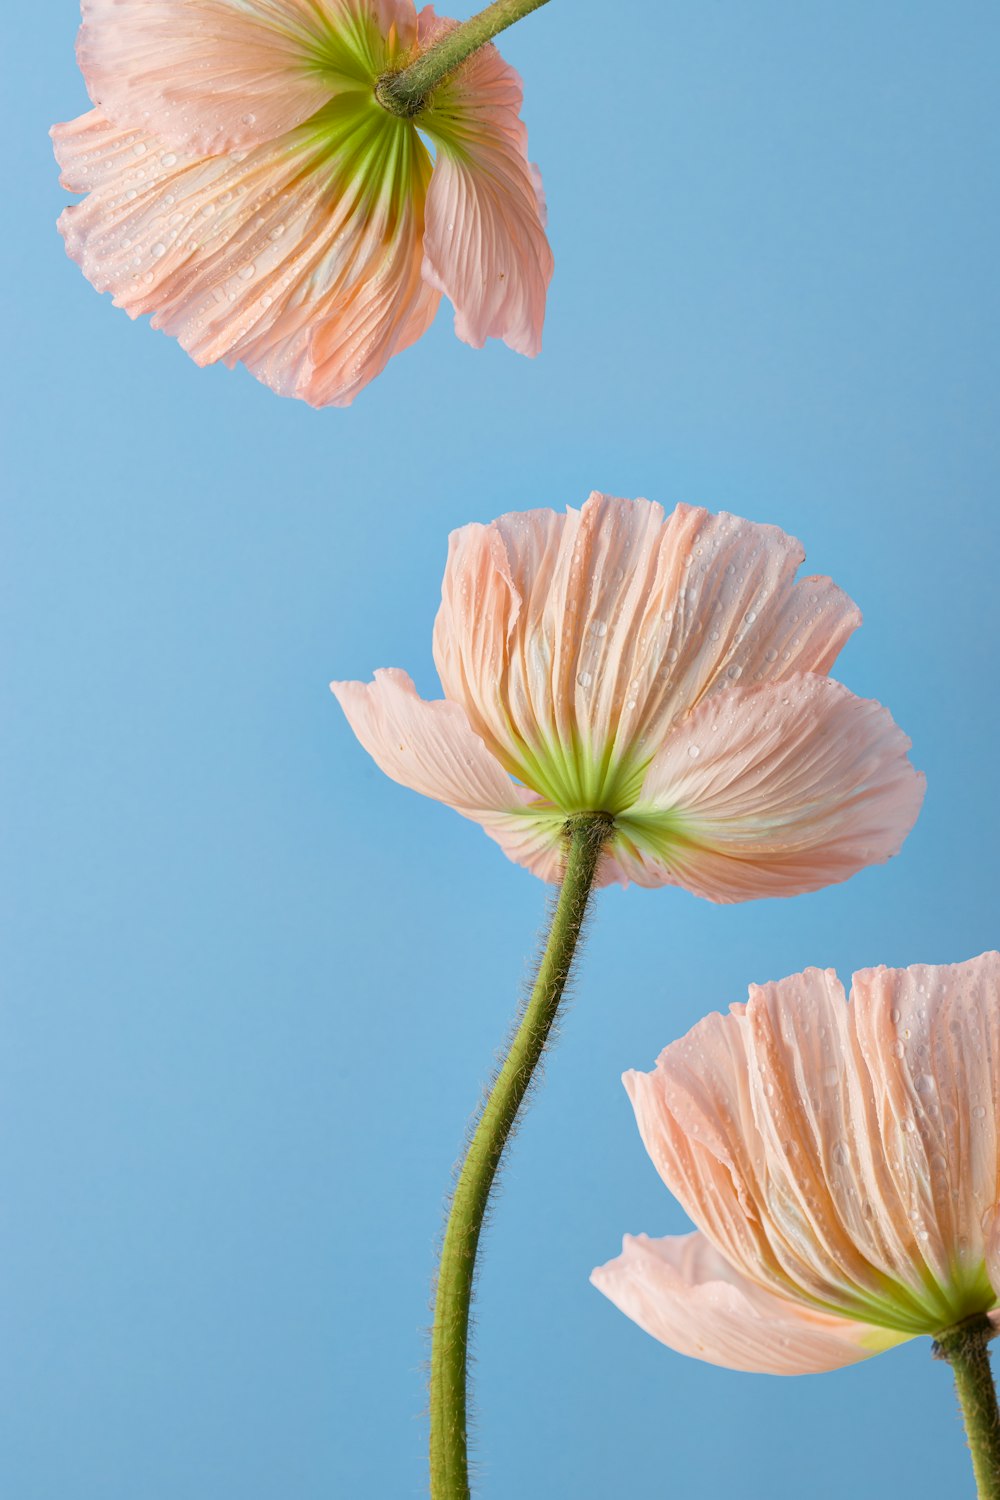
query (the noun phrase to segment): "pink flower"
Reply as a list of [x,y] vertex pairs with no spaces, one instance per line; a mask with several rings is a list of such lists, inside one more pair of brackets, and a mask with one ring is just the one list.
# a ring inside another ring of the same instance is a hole
[[360,741],[387,775],[479,822],[511,858],[548,881],[560,878],[567,815],[586,810],[612,813],[616,832],[598,877],[603,883],[676,884],[720,903],[808,891],[842,879],[895,853],[915,820],[924,786],[905,755],[909,742],[879,704],[859,699],[824,674],[861,618],[852,602],[827,578],[794,579],[804,554],[798,543],[775,528],[680,505],[667,519],[659,505],[593,494],[579,512],[531,511],[465,527],[452,534],[433,651],[445,698],[426,703],[400,670],[377,671],[374,682],[331,685]]
[[730,1368],[778,1374],[824,1371],[851,1363],[919,1334],[937,1335],[1000,1304],[1000,955],[993,952],[959,965],[866,970],[854,975],[850,1006],[833,971],[810,970],[776,983],[750,987],[749,1002],[706,1018],[662,1053],[653,1072],[624,1075],[642,1138],[659,1173],[699,1228],[699,1233],[657,1240],[626,1236],[622,1255],[593,1273],[594,1283],[639,1325],[675,1350]]
[[109,290],[131,317],[153,312],[153,326],[175,336],[198,364],[242,362],[273,390],[319,405],[345,405],[432,322],[442,291],[454,302],[456,334],[475,347],[496,336],[524,355],[538,353],[552,259],[543,228],[544,209],[537,175],[526,159],[520,80],[489,44],[437,87],[417,117],[403,120],[379,106],[372,91],[380,76],[401,67],[447,27],[427,8],[417,17],[412,0],[84,0],[78,56],[95,109],[52,130],[65,188],[88,196],[59,218],[68,251],[99,291]]

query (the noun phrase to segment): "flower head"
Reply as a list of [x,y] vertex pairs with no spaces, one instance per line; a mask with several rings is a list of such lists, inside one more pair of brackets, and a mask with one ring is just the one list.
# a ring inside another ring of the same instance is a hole
[[93,284],[133,316],[153,312],[153,326],[174,335],[198,364],[241,362],[274,390],[318,405],[346,405],[389,361],[427,330],[443,291],[455,304],[457,336],[477,347],[494,335],[528,356],[538,352],[551,264],[538,176],[527,161],[519,79],[492,45],[483,47],[436,87],[416,117],[401,119],[376,102],[375,84],[432,43],[448,25],[426,7],[418,17],[411,0],[84,0],[78,57],[95,109],[52,130],[64,187],[88,195],[59,218],[67,249]]
[[654,1071],[624,1076],[645,1146],[662,1178],[700,1229],[694,1234],[657,1240],[627,1236],[621,1256],[593,1273],[594,1284],[644,1329],[681,1352],[730,1368],[780,1374],[820,1372],[853,1362],[918,1334],[934,1335],[998,1308],[1000,1295],[1000,954],[993,952],[959,965],[866,970],[854,975],[850,1005],[834,972],[815,970],[751,989],[748,1003],[708,1017],[661,1054]]
[[924,782],[905,757],[909,742],[880,705],[859,699],[824,674],[861,618],[852,602],[827,578],[794,579],[804,554],[798,543],[775,528],[680,505],[668,518],[658,505],[593,494],[580,511],[537,510],[464,527],[452,535],[434,638],[434,656],[446,698],[423,702],[404,672],[381,670],[371,684],[332,684],[359,740],[388,775],[480,823],[511,857],[548,881],[560,876],[567,816],[600,810],[614,817],[614,838],[601,864],[600,880],[681,886],[718,902],[797,893],[830,884],[895,853],[919,812]]

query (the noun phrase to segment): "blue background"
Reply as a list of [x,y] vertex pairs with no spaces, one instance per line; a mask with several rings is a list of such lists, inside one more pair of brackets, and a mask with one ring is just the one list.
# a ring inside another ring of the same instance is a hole
[[355,744],[326,682],[399,664],[433,695],[430,635],[449,528],[513,508],[581,502],[591,487],[728,509],[791,530],[866,611],[838,672],[855,691],[889,703],[930,782],[924,814],[898,861],[813,897],[719,909],[674,891],[603,894],[563,1036],[516,1147],[488,1240],[477,1333],[477,1460],[482,1500],[623,1494],[792,1498],[973,1493],[947,1373],[922,1341],[842,1374],[782,1381],[727,1373],[674,1356],[628,1322],[586,1282],[626,1230],[665,1233],[686,1225],[643,1154],[618,1077],[747,986],[807,966],[961,960],[998,943],[998,244],[996,91],[1000,22],[995,0],[630,4],[559,0],[511,32],[503,49],[525,76],[532,153],[543,166],[557,266],[541,359],[459,345],[447,313],[345,413],[278,400],[243,372],[198,371],[175,344],[112,308],[64,256],[53,222],[64,201],[44,132],[88,104],[73,62],[74,4],[53,0],[6,16],[5,417],[10,485],[2,522],[4,996],[0,1019],[0,1490],[12,1500],[308,1500],[422,1495],[428,1286],[449,1170],[524,973],[546,894],[471,825],[384,779]]

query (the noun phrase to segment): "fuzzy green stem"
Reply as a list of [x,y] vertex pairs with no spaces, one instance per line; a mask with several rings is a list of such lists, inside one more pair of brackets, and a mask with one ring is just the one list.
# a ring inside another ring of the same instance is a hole
[[406,118],[418,114],[432,89],[476,50],[500,32],[541,6],[548,0],[494,0],[486,8],[448,32],[406,68],[386,75],[379,80],[375,90],[376,98],[389,112]]
[[1000,1414],[987,1344],[995,1331],[989,1320],[982,1315],[938,1336],[934,1345],[935,1356],[951,1364],[971,1455],[979,1500],[1000,1500]]
[[479,1240],[495,1178],[527,1092],[545,1048],[568,981],[601,854],[614,825],[609,814],[577,814],[567,822],[568,852],[562,884],[553,911],[550,928],[530,996],[474,1131],[457,1180],[444,1237],[437,1276],[430,1370],[430,1479],[432,1500],[470,1500],[467,1443],[467,1376],[469,1323]]

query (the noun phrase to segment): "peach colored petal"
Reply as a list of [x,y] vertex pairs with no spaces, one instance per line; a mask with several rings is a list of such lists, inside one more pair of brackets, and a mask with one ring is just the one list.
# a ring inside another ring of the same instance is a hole
[[649,768],[636,803],[619,818],[623,836],[615,852],[624,873],[644,884],[675,883],[711,900],[725,902],[810,891],[841,880],[896,853],[915,820],[923,798],[924,781],[905,756],[910,743],[880,704],[858,698],[831,679],[803,674],[778,684],[712,695],[671,733]]
[[373,683],[337,682],[330,685],[358,739],[384,773],[401,784],[450,806],[463,816],[480,824],[511,858],[545,879],[557,879],[562,857],[564,817],[550,809],[536,812],[534,796],[515,784],[474,733],[460,707],[445,700],[429,701],[420,699],[408,674],[395,669],[377,670]]
[[986,1260],[987,1270],[993,1290],[995,1303],[991,1318],[995,1325],[1000,1329],[1000,1199],[992,1212],[985,1216],[986,1243]]
[[148,129],[169,145],[205,154],[259,145],[299,126],[341,90],[372,82],[386,67],[384,36],[395,22],[402,52],[414,43],[416,28],[413,0],[381,0],[377,8],[360,0],[232,0],[83,0],[83,22],[78,43],[78,60],[93,101],[117,126]]
[[[522,100],[521,80],[491,44],[478,49],[436,92],[418,121],[436,146],[436,160],[427,201],[423,272],[428,282],[449,297],[455,308],[455,331],[459,338],[477,348],[496,336],[516,351],[531,357],[540,351],[547,290],[554,261],[544,231],[544,204],[537,185],[537,171],[527,162],[527,134],[519,116]],[[425,48],[454,23],[440,23],[429,6],[420,15],[420,41]]]
[[683,1354],[730,1369],[776,1375],[818,1373],[847,1366],[900,1342],[900,1335],[870,1325],[822,1313],[762,1289],[736,1272],[701,1233],[653,1240],[645,1235],[624,1237],[622,1255],[594,1271],[591,1280],[623,1313],[661,1342]]
[[[857,609],[828,579],[793,580],[803,555],[799,544],[776,529],[679,505],[667,519],[658,505],[593,494],[580,512],[533,511],[463,528],[452,536],[440,610],[435,629],[435,658],[447,695],[463,703],[478,731],[510,768],[544,793],[617,812],[635,798],[647,766],[669,732],[708,694],[827,668],[859,620]],[[559,784],[555,759],[566,768],[567,784]],[[538,783],[539,761],[550,780]]]
[[[382,177],[366,178],[349,156],[321,171],[327,136],[314,125],[249,152],[206,158],[179,153],[145,132],[117,129],[95,111],[52,131],[65,186],[88,197],[62,214],[59,225],[69,252],[98,290],[109,290],[131,317],[153,312],[153,326],[174,335],[198,364],[241,362],[273,389],[317,405],[346,404],[432,319],[438,297],[420,277],[421,201],[407,186],[425,184],[430,166],[413,134],[402,129],[382,143],[389,154]],[[334,104],[329,111],[333,125],[350,139],[350,115],[344,125]]]
[[[663,1180],[711,1243],[738,1272],[766,1290],[826,1311],[910,1333],[934,1333],[998,1302],[984,1263],[997,1256],[998,1179],[995,1082],[998,1062],[1000,955],[988,955],[965,966],[866,972],[855,977],[856,1006],[848,1007],[835,973],[812,969],[776,983],[751,987],[749,1003],[706,1018],[661,1054],[654,1071],[624,1076],[643,1142]],[[913,1034],[912,1067],[900,1055],[900,1028]],[[990,1098],[979,1116],[973,1099]]]
[[991,951],[962,964],[915,965],[905,969],[872,968],[854,975],[851,1012],[859,1051],[870,1078],[882,1149],[901,1218],[909,1227],[919,1253],[938,1282],[964,1274],[974,1284],[991,1252],[995,1256],[996,1211],[1000,1196],[1000,954]]

